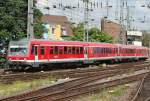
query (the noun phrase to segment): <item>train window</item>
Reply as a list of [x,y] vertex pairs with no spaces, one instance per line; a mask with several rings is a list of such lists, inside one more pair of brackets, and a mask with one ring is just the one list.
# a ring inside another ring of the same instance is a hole
[[45,54],[44,50],[45,50],[43,46],[40,47],[41,55],[44,55]]
[[72,47],[72,54],[75,54],[75,47]]
[[59,47],[59,54],[63,54],[63,47]]
[[100,55],[101,51],[101,48],[98,48],[98,52]]
[[109,48],[109,52],[111,55],[112,51],[111,48]]
[[116,49],[114,47],[113,49],[113,53],[115,54],[116,53]]
[[95,47],[95,54],[97,54],[97,47]]
[[106,48],[106,52],[109,53],[109,48]]
[[33,55],[37,55],[38,53],[38,47],[33,45],[31,51],[32,56]]
[[54,48],[54,54],[58,54],[58,47],[56,45]]
[[106,52],[106,48],[104,48],[104,55]]
[[99,54],[99,48],[97,46],[96,50],[97,48],[97,54]]
[[119,48],[120,53],[122,53],[122,48]]
[[71,47],[68,47],[68,54],[71,54]]
[[85,46],[84,53],[85,54],[87,54],[87,48]]
[[97,54],[97,47],[95,47],[95,54]]
[[104,49],[102,47],[102,55],[104,53]]
[[103,52],[105,55],[105,48],[103,48]]
[[108,53],[110,53],[110,48],[106,48],[108,49]]
[[109,48],[106,48],[107,52],[108,54],[109,52]]
[[34,55],[35,50],[34,45],[32,45],[31,54]]
[[67,47],[64,47],[64,54],[67,54]]
[[76,47],[76,54],[79,54],[79,47]]
[[94,46],[94,54],[96,54],[96,48]]
[[104,55],[104,48],[102,48],[102,52]]
[[37,55],[38,53],[38,47],[36,46],[33,48],[35,49],[35,53],[33,54]]
[[118,53],[118,48],[116,48],[116,53]]
[[108,48],[103,49],[105,50],[105,54],[107,50],[107,49]]
[[53,47],[50,47],[50,54],[53,54]]
[[83,54],[83,47],[80,47],[80,54]]

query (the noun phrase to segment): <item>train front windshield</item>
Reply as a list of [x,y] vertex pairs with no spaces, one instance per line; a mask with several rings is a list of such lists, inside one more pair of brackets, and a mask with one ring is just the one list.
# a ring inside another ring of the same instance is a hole
[[28,43],[30,43],[26,40],[22,40],[20,41],[11,41],[9,44],[9,48],[8,55],[11,56],[27,56],[28,50]]
[[10,47],[9,56],[26,56],[27,54],[27,48],[25,47]]

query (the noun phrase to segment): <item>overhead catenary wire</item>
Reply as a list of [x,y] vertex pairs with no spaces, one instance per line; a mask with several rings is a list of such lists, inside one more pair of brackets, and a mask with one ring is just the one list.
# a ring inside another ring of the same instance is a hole
[[[78,0],[74,1],[68,0],[58,0],[52,1],[54,0],[49,0],[50,11],[49,12],[52,15],[68,15],[70,18],[71,16],[70,21],[76,22],[74,23],[78,24],[80,22],[84,22],[84,19],[80,17],[83,17],[84,7],[83,0]],[[98,19],[99,21],[97,22],[95,20],[95,24],[96,22],[98,27],[99,29],[100,24],[100,18],[102,18],[107,15],[109,20],[112,20],[118,23],[120,14],[120,10],[119,10],[120,6],[120,2],[125,0],[117,0],[117,2],[116,4],[116,0],[90,0],[89,7],[92,11],[88,13],[91,15],[91,19],[96,19]],[[137,13],[136,9],[131,6],[136,6],[135,3],[128,3],[131,5],[128,5],[130,10],[130,17],[129,17],[131,21],[130,20],[131,28],[131,29],[135,29],[136,25],[138,29],[140,26],[136,23],[141,23],[142,21],[141,22],[135,17]],[[71,7],[74,9],[66,10],[65,6],[69,7],[73,6]],[[126,6],[127,4],[127,2],[132,2],[128,0],[125,1],[128,1],[124,3],[123,6]],[[145,19],[145,23],[148,23],[146,18],[148,18],[146,14]],[[124,22],[124,25],[128,26],[127,25],[126,19]],[[43,9],[44,12],[48,12],[49,11],[45,10]],[[57,8],[53,8],[53,5],[57,6],[55,7]],[[125,11],[124,18],[125,18],[126,14],[126,12]],[[134,22],[131,17],[131,15],[134,19]],[[79,22],[77,19],[78,17],[80,20]],[[106,1],[109,1],[107,6],[107,4]],[[138,17],[142,18],[144,17],[140,16]],[[108,14],[105,13],[108,11]],[[115,6],[119,6],[119,7],[115,7]],[[76,14],[78,15],[80,16],[76,16]],[[136,0],[132,1],[135,2],[135,1]],[[95,8],[94,6],[95,4]],[[96,15],[96,18],[95,17]]]

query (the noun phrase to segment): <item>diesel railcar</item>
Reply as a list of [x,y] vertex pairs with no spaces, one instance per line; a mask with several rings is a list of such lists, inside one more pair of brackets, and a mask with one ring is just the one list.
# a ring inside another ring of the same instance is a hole
[[51,41],[45,40],[33,39],[31,40],[11,41],[9,45],[8,56],[7,56],[9,67],[14,68],[18,68],[37,67],[44,66],[54,64],[65,64],[80,63],[84,64],[91,63],[95,63],[101,61],[114,61],[133,60],[138,60],[142,59],[144,60],[148,58],[148,48],[139,46],[128,45],[114,44],[105,43],[85,42],[80,42],[60,41]]

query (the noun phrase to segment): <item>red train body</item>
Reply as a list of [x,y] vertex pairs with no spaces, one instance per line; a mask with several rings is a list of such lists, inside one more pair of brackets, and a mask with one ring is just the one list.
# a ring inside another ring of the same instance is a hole
[[26,40],[10,42],[9,47],[8,55],[7,57],[10,67],[14,66],[18,67],[19,66],[27,66],[38,67],[43,65],[61,63],[93,63],[99,61],[107,60],[112,61],[120,61],[128,59],[136,60],[143,59],[147,59],[148,57],[148,49],[149,48],[130,45],[111,44],[105,43],[82,42],[77,42],[59,41],[53,41],[39,40],[33,39],[35,40]]

